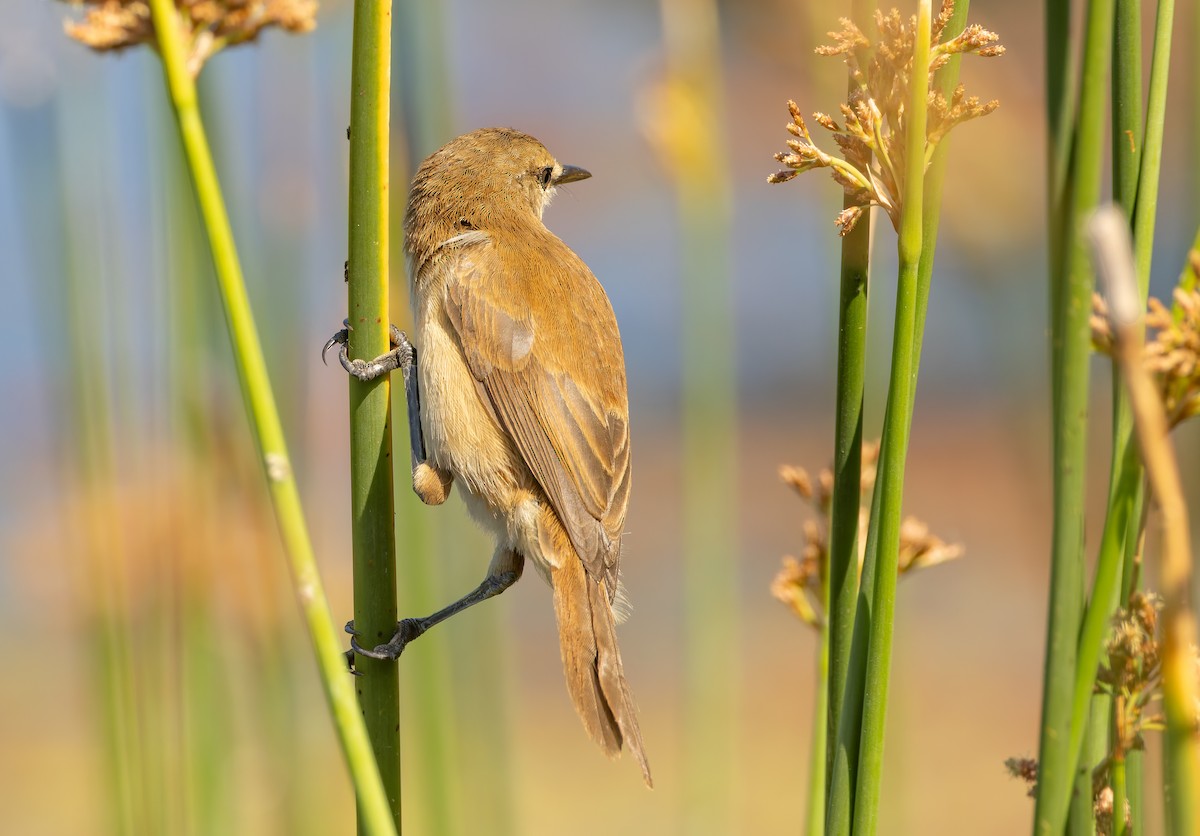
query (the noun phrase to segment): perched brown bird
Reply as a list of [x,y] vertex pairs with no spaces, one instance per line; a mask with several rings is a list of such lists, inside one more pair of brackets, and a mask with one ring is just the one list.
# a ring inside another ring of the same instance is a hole
[[364,380],[398,367],[405,371],[412,425],[414,490],[426,504],[441,504],[457,479],[470,512],[498,541],[486,580],[473,593],[428,618],[403,620],[391,642],[368,651],[352,642],[356,651],[375,658],[397,658],[406,643],[449,616],[503,591],[519,578],[527,557],[552,588],[568,691],[589,735],[612,757],[627,743],[650,786],[651,780],[633,700],[624,674],[615,628],[623,598],[619,577],[622,532],[630,493],[628,402],[622,347],[615,316],[605,292],[583,261],[543,225],[542,214],[558,185],[590,177],[586,170],[558,163],[538,140],[512,129],[481,129],[452,141],[423,161],[413,181],[405,223],[405,246],[411,260],[415,352],[400,331],[392,334],[397,350],[374,361],[347,360],[344,331],[339,334],[344,367]]

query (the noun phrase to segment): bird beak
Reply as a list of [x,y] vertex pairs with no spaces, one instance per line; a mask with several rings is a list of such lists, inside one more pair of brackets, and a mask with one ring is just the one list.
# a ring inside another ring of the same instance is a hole
[[586,179],[591,177],[591,173],[585,169],[575,166],[563,164],[561,174],[553,180],[554,186]]

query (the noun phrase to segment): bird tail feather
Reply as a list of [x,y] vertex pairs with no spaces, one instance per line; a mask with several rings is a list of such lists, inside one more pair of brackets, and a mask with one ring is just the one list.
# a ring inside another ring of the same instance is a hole
[[639,765],[648,788],[653,786],[633,699],[624,672],[616,635],[614,614],[603,582],[598,583],[589,578],[581,561],[573,555],[552,569],[552,582],[564,669],[569,694],[590,737],[611,757],[617,756],[626,743]]

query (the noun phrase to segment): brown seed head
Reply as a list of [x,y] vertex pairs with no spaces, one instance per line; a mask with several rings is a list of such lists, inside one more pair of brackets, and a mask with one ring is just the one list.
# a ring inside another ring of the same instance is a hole
[[[208,59],[222,48],[255,40],[264,28],[277,27],[292,33],[308,32],[315,27],[316,0],[174,0],[188,55],[187,65],[194,78]],[[117,51],[144,44],[155,45],[154,29],[147,0],[82,0],[72,4],[84,6],[86,10],[81,21],[66,20],[63,26],[68,36],[97,51]]]

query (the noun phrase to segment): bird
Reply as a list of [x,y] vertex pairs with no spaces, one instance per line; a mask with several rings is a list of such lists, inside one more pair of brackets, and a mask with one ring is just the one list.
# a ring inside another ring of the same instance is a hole
[[352,651],[374,658],[396,659],[410,641],[450,616],[504,591],[520,577],[526,560],[551,587],[567,690],[588,735],[610,758],[629,748],[648,787],[653,787],[634,700],[624,672],[615,626],[628,610],[621,578],[622,535],[631,487],[629,408],[623,351],[615,314],[605,291],[583,260],[545,226],[542,214],[560,186],[591,177],[587,170],[558,162],[538,139],[512,128],[485,128],[457,137],[423,160],[412,181],[404,225],[414,327],[413,339],[392,327],[393,352],[371,361],[348,359],[345,328],[325,346],[340,342],[342,366],[364,381],[398,368],[404,372],[409,411],[414,491],[429,506],[444,503],[457,482],[469,512],[497,541],[486,577],[476,590],[427,618],[402,620],[389,643],[361,648],[350,625]]

